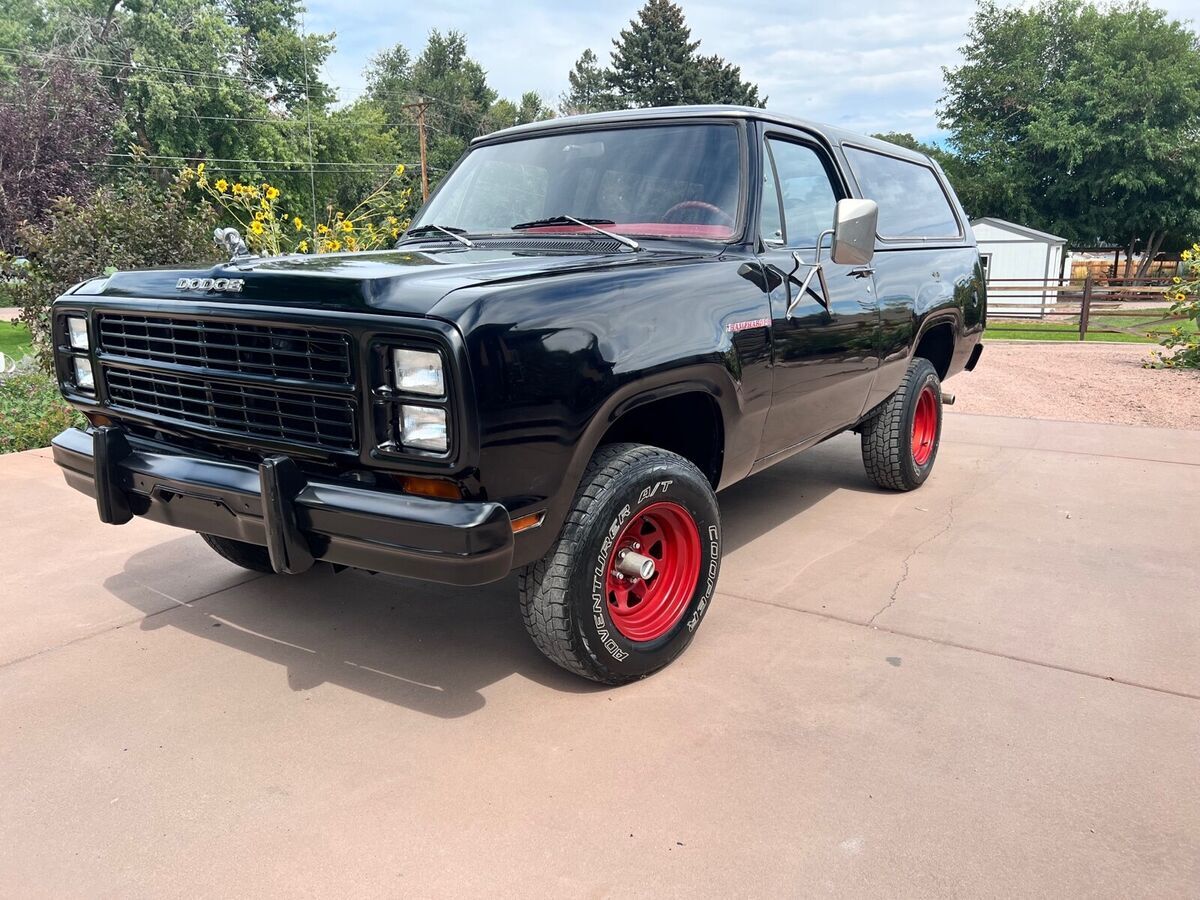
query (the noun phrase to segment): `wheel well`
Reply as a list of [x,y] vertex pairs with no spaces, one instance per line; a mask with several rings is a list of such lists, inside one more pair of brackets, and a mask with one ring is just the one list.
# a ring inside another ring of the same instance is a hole
[[695,464],[708,479],[715,489],[720,479],[724,442],[722,417],[715,399],[706,393],[688,392],[641,405],[627,412],[611,425],[600,442],[601,445],[622,442],[629,442],[652,445],[678,454]]
[[955,340],[953,327],[949,322],[932,326],[922,337],[913,356],[925,358],[930,361],[936,369],[940,379],[945,379],[952,360]]

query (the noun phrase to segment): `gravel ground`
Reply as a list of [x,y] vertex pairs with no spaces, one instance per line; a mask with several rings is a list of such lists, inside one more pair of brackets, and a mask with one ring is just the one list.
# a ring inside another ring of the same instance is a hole
[[1200,373],[1192,371],[1155,370],[1142,368],[1154,348],[1150,345],[990,341],[975,371],[954,377],[947,386],[956,396],[955,412],[1200,430]]

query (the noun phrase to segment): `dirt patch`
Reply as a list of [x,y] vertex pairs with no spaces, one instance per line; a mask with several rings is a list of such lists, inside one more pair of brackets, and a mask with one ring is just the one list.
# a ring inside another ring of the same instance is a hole
[[956,412],[1200,430],[1200,373],[1192,371],[1153,370],[1142,367],[1154,349],[1149,345],[987,342],[977,370],[954,377],[947,386],[957,396]]

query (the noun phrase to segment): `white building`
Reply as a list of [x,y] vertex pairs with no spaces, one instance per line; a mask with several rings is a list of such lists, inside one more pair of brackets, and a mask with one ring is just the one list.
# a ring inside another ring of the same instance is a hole
[[1052,306],[1057,300],[1057,292],[1036,289],[1037,285],[1056,282],[1063,274],[1066,239],[997,218],[985,217],[971,222],[979,249],[989,287],[988,309],[991,314],[1036,315],[1043,306]]

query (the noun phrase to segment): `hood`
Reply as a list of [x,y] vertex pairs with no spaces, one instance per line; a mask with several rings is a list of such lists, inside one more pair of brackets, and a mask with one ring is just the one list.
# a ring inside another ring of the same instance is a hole
[[[629,268],[701,255],[695,249],[613,253],[559,252],[541,249],[531,240],[528,249],[447,248],[403,249],[369,252],[250,259],[203,268],[166,268],[116,273],[108,278],[86,283],[76,292],[124,298],[199,300],[210,303],[293,306],[303,308],[426,316],[445,295],[460,288],[527,279],[550,278],[574,272]],[[182,290],[178,286],[179,279],[241,279],[241,291]]]

